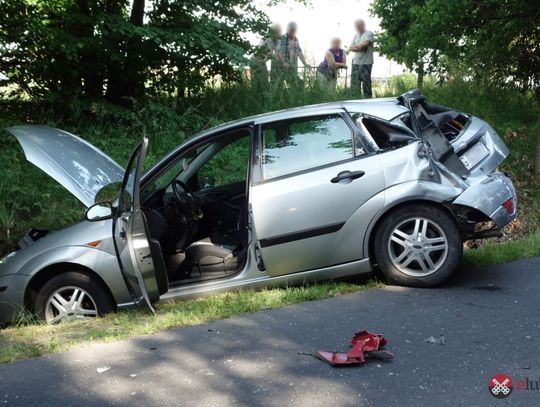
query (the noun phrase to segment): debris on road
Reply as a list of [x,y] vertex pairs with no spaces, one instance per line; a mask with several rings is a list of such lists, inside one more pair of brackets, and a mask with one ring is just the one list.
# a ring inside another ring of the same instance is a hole
[[351,347],[347,353],[323,351],[317,351],[316,357],[333,366],[343,365],[362,364],[366,362],[366,358],[373,358],[381,360],[386,360],[393,359],[393,354],[384,349],[388,341],[381,334],[374,334],[367,331],[358,331],[350,341]]
[[97,373],[102,373],[107,371],[111,369],[111,367],[109,366],[102,366],[104,367],[99,367],[96,369]]
[[435,338],[434,336],[431,336],[425,339],[424,342],[435,344],[445,345],[445,337],[442,335],[440,335],[439,338]]

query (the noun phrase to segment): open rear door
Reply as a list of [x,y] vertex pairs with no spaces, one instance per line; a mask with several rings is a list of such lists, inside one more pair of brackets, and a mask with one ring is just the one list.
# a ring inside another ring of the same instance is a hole
[[150,237],[144,213],[141,209],[139,195],[140,177],[142,173],[144,159],[147,150],[148,140],[144,139],[137,145],[128,163],[124,177],[113,224],[113,235],[116,253],[123,276],[134,301],[138,305],[144,301],[153,312],[152,304],[158,300],[160,296],[168,290],[168,283],[161,250],[159,243]]

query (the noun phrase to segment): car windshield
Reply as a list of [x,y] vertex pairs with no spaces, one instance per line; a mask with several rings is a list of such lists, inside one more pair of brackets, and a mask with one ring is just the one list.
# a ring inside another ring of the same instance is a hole
[[207,143],[183,155],[181,159],[174,161],[174,163],[151,181],[141,192],[142,202],[159,190],[165,189],[176,179],[177,179],[190,168],[190,164],[201,154],[206,150],[210,143]]

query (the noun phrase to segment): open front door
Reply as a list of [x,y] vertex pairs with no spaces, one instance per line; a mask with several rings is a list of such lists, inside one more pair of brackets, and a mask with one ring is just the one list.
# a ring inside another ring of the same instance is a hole
[[145,217],[141,209],[139,195],[140,177],[142,173],[144,158],[147,150],[148,140],[144,139],[137,145],[127,165],[118,202],[118,206],[113,224],[113,234],[116,252],[122,274],[135,303],[139,305],[143,300],[153,312],[152,304],[168,289],[168,282],[166,278],[166,270],[163,270],[164,263],[159,243],[150,237]]

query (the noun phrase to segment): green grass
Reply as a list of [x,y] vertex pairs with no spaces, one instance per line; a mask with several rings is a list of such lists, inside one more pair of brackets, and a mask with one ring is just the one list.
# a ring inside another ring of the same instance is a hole
[[469,249],[465,251],[464,258],[460,267],[462,269],[469,269],[482,266],[486,266],[505,263],[512,261],[540,256],[540,228],[534,232],[517,240],[512,240],[501,243],[488,242],[477,249]]
[[261,290],[246,290],[213,295],[200,299],[158,304],[155,316],[146,310],[126,310],[93,320],[67,323],[51,326],[37,323],[27,316],[22,317],[20,323],[0,331],[0,364],[68,349],[71,345],[92,341],[110,341],[159,332],[173,328],[189,326],[257,311],[272,309],[302,302],[322,299],[357,292],[382,285],[374,281],[364,283],[342,282],[329,282],[304,286]]
[[[348,89],[331,90],[315,81],[303,87],[266,86],[262,89],[248,84],[229,85],[209,90],[186,101],[169,98],[149,100],[127,109],[102,103],[75,101],[59,107],[27,102],[0,101],[0,128],[23,123],[42,124],[62,128],[81,136],[101,149],[124,166],[133,146],[144,134],[149,137],[150,143],[147,161],[148,166],[174,147],[201,129],[250,115],[303,105],[356,98]],[[499,89],[458,81],[439,86],[427,78],[424,92],[430,100],[472,113],[486,120],[500,133],[512,152],[500,168],[512,175],[519,194],[519,220],[509,231],[512,235],[519,236],[529,233],[540,225],[539,186],[534,182],[531,163],[533,158],[536,120],[540,108],[531,94],[524,94],[512,89]],[[57,229],[80,219],[84,208],[68,193],[45,174],[26,161],[16,140],[0,132],[3,147],[0,151],[0,161],[10,166],[3,166],[0,182],[0,196],[9,198],[0,201],[0,254],[7,252],[30,227]],[[387,85],[375,87],[376,96],[395,96],[415,86],[413,76],[403,75],[392,79]]]

